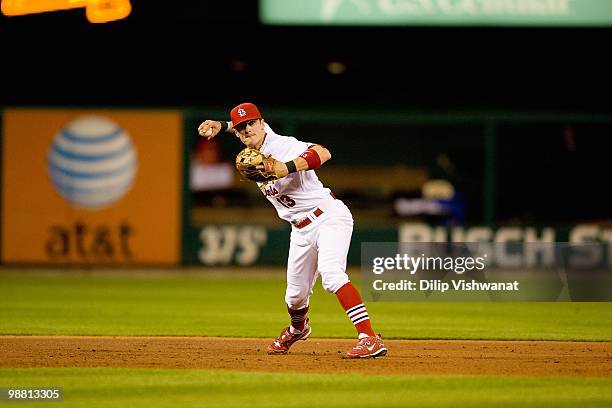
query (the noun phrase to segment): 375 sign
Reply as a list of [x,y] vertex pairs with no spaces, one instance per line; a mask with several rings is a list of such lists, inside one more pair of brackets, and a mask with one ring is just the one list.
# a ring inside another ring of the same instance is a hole
[[257,262],[260,256],[262,247],[265,246],[268,240],[268,236],[266,228],[262,226],[243,226],[229,225],[215,226],[211,225],[201,229],[199,235],[201,246],[198,252],[198,259],[202,264],[209,265],[227,265],[231,264],[246,265],[251,265]]

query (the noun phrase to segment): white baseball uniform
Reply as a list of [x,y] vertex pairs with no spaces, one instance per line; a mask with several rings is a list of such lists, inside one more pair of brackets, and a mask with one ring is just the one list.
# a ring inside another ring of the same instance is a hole
[[[292,224],[287,271],[286,303],[292,309],[300,309],[308,306],[318,275],[322,276],[322,284],[325,290],[334,293],[349,281],[346,271],[346,263],[353,227],[353,220],[351,212],[341,200],[335,199],[330,190],[320,182],[314,170],[294,172],[285,177],[272,182],[258,184],[262,192],[277,210],[279,217]],[[281,162],[293,160],[313,144],[300,141],[295,138],[277,134],[265,123],[266,137],[259,150],[266,155],[270,155]]]

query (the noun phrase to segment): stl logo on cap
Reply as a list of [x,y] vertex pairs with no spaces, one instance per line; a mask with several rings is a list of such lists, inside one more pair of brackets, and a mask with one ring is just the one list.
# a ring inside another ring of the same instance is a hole
[[257,107],[253,103],[245,102],[247,103],[242,103],[236,106],[231,110],[230,115],[231,120],[234,126],[241,124],[250,120],[263,118],[262,117]]

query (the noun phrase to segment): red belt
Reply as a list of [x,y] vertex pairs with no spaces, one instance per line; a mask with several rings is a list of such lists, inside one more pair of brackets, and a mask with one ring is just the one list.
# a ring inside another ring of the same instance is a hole
[[[312,223],[313,219],[306,217],[301,220],[293,222],[292,221],[292,225],[299,229],[301,229]],[[316,208],[313,212],[312,214],[313,218],[317,218],[323,214],[323,210],[319,209],[321,208]],[[335,200],[337,198],[336,197],[332,192],[331,195]]]
[[[296,228],[301,229],[313,222],[310,218],[306,217],[299,221],[296,221],[292,223]],[[320,208],[316,208],[313,212],[312,215],[316,218],[323,214],[323,212]]]

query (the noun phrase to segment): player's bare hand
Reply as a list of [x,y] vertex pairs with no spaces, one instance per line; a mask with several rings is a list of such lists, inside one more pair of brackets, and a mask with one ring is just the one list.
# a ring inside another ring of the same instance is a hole
[[200,136],[205,137],[209,140],[216,136],[220,132],[221,128],[221,123],[217,121],[211,120],[206,120],[200,124],[198,128],[198,132]]

